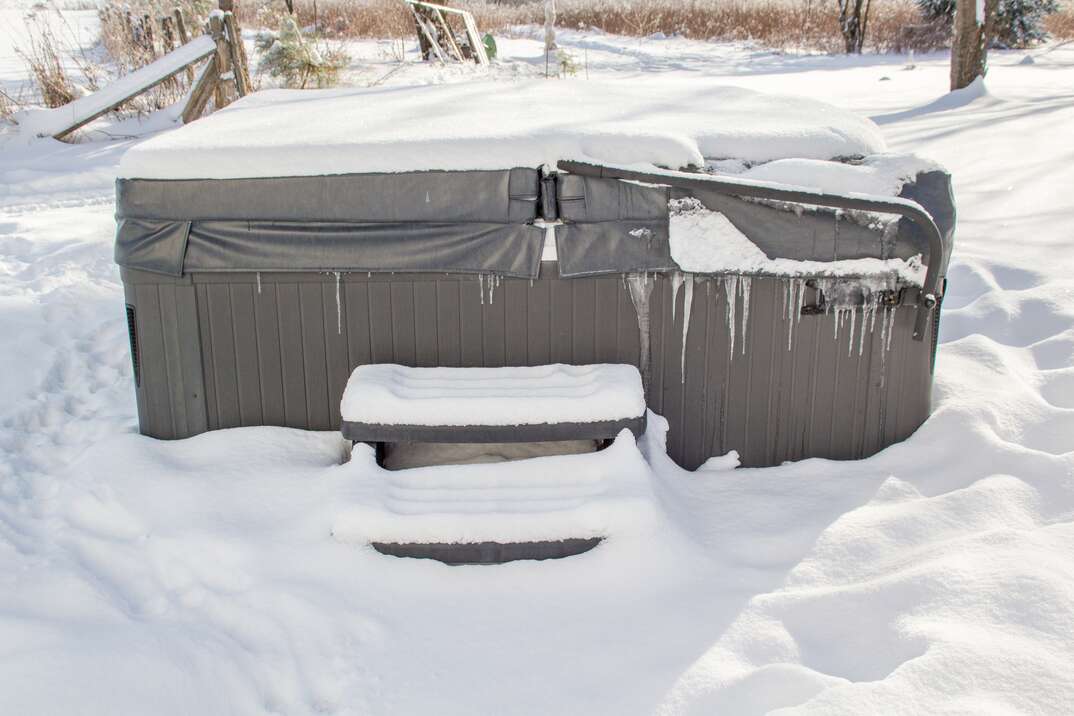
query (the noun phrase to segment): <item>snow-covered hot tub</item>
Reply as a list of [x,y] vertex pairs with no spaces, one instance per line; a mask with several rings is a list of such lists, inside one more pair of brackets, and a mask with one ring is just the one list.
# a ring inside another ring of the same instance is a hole
[[649,407],[670,421],[669,454],[688,469],[733,449],[751,466],[815,456],[855,459],[909,436],[928,415],[935,333],[954,221],[949,178],[943,170],[918,158],[888,154],[874,124],[821,103],[690,83],[543,81],[335,91],[256,93],[194,125],[160,135],[127,152],[117,186],[117,261],[123,268],[142,433],[176,439],[219,427],[268,424],[314,429],[338,429],[340,396],[353,367],[367,363],[455,366],[632,363],[643,371]]

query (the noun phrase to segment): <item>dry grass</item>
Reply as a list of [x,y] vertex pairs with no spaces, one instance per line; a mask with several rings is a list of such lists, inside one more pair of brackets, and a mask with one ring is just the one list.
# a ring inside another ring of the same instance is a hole
[[0,90],[0,121],[13,121],[13,115],[17,108],[15,101],[7,94],[4,91]]
[[[207,0],[184,0],[180,2],[163,4],[154,0],[136,0],[132,2],[110,0],[99,7],[101,43],[117,66],[121,75],[147,65],[183,42],[173,21],[169,19],[171,38],[162,30],[162,19],[166,16],[170,17],[173,8],[180,8],[189,38],[201,34],[208,14],[215,5]],[[124,107],[139,113],[165,107],[181,99],[189,87],[188,75],[181,73],[173,78],[130,100]]]
[[57,107],[67,103],[77,97],[79,93],[74,83],[69,76],[64,59],[68,56],[63,50],[64,45],[57,37],[52,22],[53,18],[48,14],[41,13],[28,16],[26,20],[27,28],[27,43],[15,50],[25,64],[40,102],[47,107]]
[[1045,28],[1054,39],[1066,41],[1067,40],[1074,40],[1074,3],[1069,2],[1061,7],[1060,11],[1047,17],[1045,21]]
[[[616,35],[645,36],[656,33],[677,34],[696,39],[752,40],[771,47],[839,51],[842,45],[835,0],[559,0],[557,24],[560,28],[593,28]],[[401,38],[413,35],[413,23],[401,0],[318,0],[315,6],[312,0],[296,0],[295,7],[300,26],[316,25],[325,36],[356,38]],[[873,0],[865,47],[873,51],[887,51],[908,45],[906,27],[923,23],[913,0]],[[503,4],[480,0],[456,0],[452,5],[470,10],[483,31],[502,32],[512,26],[543,23],[542,2]],[[241,22],[250,26],[259,26],[256,4],[238,2]]]

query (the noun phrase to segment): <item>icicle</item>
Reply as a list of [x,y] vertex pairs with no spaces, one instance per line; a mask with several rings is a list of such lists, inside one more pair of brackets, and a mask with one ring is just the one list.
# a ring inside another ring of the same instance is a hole
[[484,274],[479,274],[479,293],[480,297],[481,305],[484,305],[484,297],[485,293],[484,282]]
[[680,272],[671,273],[672,294],[671,313],[672,322],[674,323],[676,315],[677,295],[684,281],[684,275]]
[[864,305],[861,325],[858,352],[859,357],[863,355],[865,336],[868,323],[868,331],[871,337],[873,330],[873,326],[875,323],[875,317],[877,306],[877,298],[874,296]]
[[694,284],[693,274],[686,274],[684,277],[685,288],[683,317],[682,340],[680,362],[680,379],[681,383],[685,383],[685,357],[689,330],[693,296]]
[[649,304],[654,282],[650,281],[647,273],[641,274],[633,273],[625,277],[631,300],[636,312],[638,324],[640,349],[639,360],[639,371],[642,377],[644,389],[648,389],[650,381],[650,315]]
[[852,307],[848,308],[849,316],[849,328],[848,351],[848,356],[851,356],[853,347],[855,331],[855,323],[857,315],[857,311]]
[[725,294],[727,300],[726,315],[729,332],[729,348],[732,359],[734,354],[736,327],[735,316],[736,295],[738,283],[738,276],[732,275],[724,277],[723,282]]
[[342,329],[341,289],[341,272],[334,272],[335,278],[335,293],[337,313],[337,335],[341,335]]
[[742,354],[745,355],[747,346],[747,333],[750,303],[750,291],[752,279],[746,276],[742,276],[739,280],[739,286],[741,291],[743,304],[742,315]]
[[256,272],[256,280],[257,292],[259,295],[262,293],[262,289],[261,272]]
[[802,303],[805,289],[805,283],[804,279],[796,279],[792,278],[787,280],[787,291],[785,295],[785,306],[784,315],[788,324],[787,347],[788,351],[792,350],[794,329],[797,324],[800,320]]
[[896,315],[897,307],[890,307],[887,318],[887,330],[886,341],[884,349],[886,351],[890,350]]

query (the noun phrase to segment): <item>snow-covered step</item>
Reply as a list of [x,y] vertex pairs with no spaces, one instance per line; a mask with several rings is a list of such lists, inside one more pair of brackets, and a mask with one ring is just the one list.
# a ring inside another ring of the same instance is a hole
[[565,556],[590,549],[602,540],[651,525],[657,514],[650,483],[651,474],[631,432],[625,428],[606,449],[591,453],[549,456],[501,463],[421,467],[395,472],[377,467],[373,448],[357,444],[349,464],[355,475],[354,501],[340,512],[332,529],[339,541],[370,544],[385,554],[430,557],[453,563],[502,561]]
[[634,366],[617,364],[571,366],[559,364],[528,367],[475,368],[414,368],[388,364],[374,364],[357,367],[350,377],[341,402],[342,432],[350,440],[366,442],[522,442],[612,438],[625,428],[639,436],[645,429],[645,399],[640,375]]

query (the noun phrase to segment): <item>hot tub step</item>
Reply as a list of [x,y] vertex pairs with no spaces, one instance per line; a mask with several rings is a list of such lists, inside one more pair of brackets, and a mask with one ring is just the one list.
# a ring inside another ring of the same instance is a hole
[[385,555],[406,558],[431,559],[450,565],[465,565],[498,564],[522,560],[539,560],[558,559],[577,555],[590,551],[603,540],[599,537],[586,538],[576,538],[548,541],[512,542],[425,543],[372,542],[372,546],[378,552]]
[[644,432],[646,404],[640,375],[634,366],[622,364],[570,365],[557,364],[525,367],[473,368],[414,368],[389,364],[373,364],[356,367],[349,380],[341,402],[342,434],[351,441],[374,443],[493,443],[586,440],[610,440],[627,428],[637,436]]

